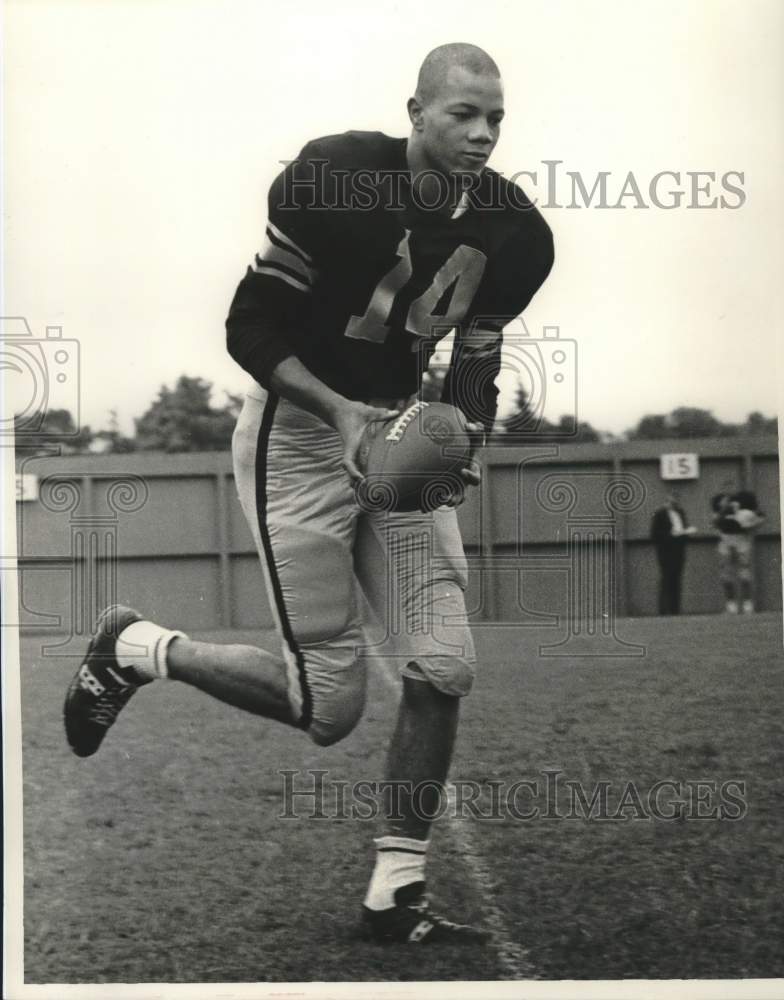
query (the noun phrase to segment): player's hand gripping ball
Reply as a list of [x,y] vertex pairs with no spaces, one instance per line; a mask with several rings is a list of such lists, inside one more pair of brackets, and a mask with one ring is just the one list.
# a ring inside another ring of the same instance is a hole
[[359,447],[358,462],[365,477],[358,487],[357,496],[363,511],[431,511],[447,503],[456,494],[461,493],[465,485],[459,471],[469,463],[472,447],[465,416],[456,408],[448,404],[418,401],[397,417],[386,421],[375,421],[367,425]]

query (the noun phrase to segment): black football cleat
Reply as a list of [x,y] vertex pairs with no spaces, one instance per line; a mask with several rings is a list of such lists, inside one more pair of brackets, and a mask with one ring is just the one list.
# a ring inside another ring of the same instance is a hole
[[89,757],[97,751],[107,731],[113,724],[121,710],[140,686],[151,681],[142,678],[132,668],[120,668],[115,656],[116,640],[122,631],[130,625],[143,619],[134,609],[119,605],[114,605],[104,610],[99,617],[83,663],[74,677],[67,691],[64,708],[64,717],[67,740],[74,753],[81,757]]
[[428,943],[485,944],[489,939],[489,932],[470,925],[453,923],[432,911],[425,890],[425,882],[419,881],[402,887],[395,892],[395,906],[384,910],[374,911],[363,905],[362,916],[365,929],[371,938],[380,943]]

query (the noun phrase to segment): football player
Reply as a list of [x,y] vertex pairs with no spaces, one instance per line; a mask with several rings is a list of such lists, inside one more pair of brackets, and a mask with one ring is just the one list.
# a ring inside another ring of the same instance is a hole
[[725,608],[728,613],[751,613],[755,610],[754,603],[752,566],[753,556],[753,532],[765,518],[759,509],[757,498],[753,492],[746,490],[733,491],[732,483],[724,483],[724,490],[712,498],[713,522],[719,532],[718,552],[720,564],[720,574],[725,595]]
[[[66,728],[71,747],[82,757],[94,753],[117,714],[139,687],[162,677],[183,681],[235,706],[304,730],[318,745],[331,745],[351,732],[364,708],[367,660],[378,657],[397,662],[402,676],[401,704],[388,755],[388,775],[405,793],[383,836],[376,839],[376,861],[362,910],[367,929],[379,941],[481,940],[482,930],[451,922],[432,911],[424,891],[430,822],[449,769],[461,701],[472,688],[475,656],[465,611],[466,566],[453,502],[432,513],[384,513],[363,509],[357,499],[359,441],[368,423],[395,415],[417,392],[438,339],[455,330],[454,348],[442,398],[462,409],[479,437],[493,425],[503,326],[523,311],[550,271],[554,255],[550,228],[521,189],[486,166],[499,137],[504,111],[502,83],[495,61],[473,44],[448,44],[427,55],[408,108],[412,131],[406,140],[374,132],[350,132],[311,141],[272,183],[264,241],[235,293],[227,321],[228,351],[253,379],[233,439],[236,488],[258,549],[281,640],[279,657],[252,646],[195,642],[122,606],[104,611],[83,664],[66,694]],[[480,468],[474,457],[462,474],[468,487],[480,482]],[[430,793],[416,803],[405,791],[427,783]]]

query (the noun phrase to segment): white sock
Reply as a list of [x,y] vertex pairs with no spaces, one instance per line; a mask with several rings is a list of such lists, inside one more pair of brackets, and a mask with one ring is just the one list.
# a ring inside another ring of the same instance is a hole
[[394,895],[397,889],[415,882],[424,881],[426,853],[429,841],[395,836],[385,836],[374,840],[376,847],[376,862],[365,900],[365,906],[373,910],[387,909],[395,905]]
[[184,632],[166,629],[150,621],[144,620],[131,624],[121,632],[117,639],[115,653],[118,664],[124,668],[130,667],[145,679],[168,678],[168,669],[166,661],[166,652],[171,641],[178,637],[188,638]]

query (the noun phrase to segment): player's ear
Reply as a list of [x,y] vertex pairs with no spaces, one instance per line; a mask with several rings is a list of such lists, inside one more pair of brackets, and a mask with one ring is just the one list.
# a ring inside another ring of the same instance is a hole
[[410,98],[407,103],[407,108],[410,120],[414,129],[420,131],[423,127],[423,109],[421,104],[415,96]]

